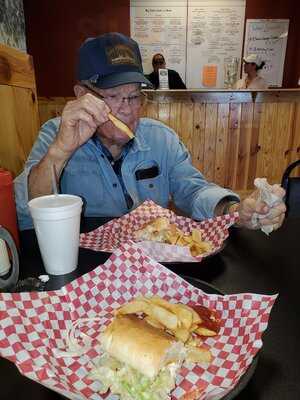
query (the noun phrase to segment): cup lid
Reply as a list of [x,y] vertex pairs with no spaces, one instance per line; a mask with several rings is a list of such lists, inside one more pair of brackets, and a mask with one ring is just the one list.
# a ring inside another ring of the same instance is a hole
[[73,195],[61,194],[56,195],[48,195],[35,198],[29,201],[28,204],[29,207],[35,209],[41,209],[46,210],[49,212],[55,212],[58,210],[68,210],[74,208],[72,207],[77,207],[82,204],[82,200],[79,196]]

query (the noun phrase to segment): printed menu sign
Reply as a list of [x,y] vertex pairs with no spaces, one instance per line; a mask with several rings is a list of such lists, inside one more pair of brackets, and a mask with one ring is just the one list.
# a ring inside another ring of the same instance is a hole
[[187,46],[187,86],[190,88],[232,88],[239,77],[242,49],[242,41],[244,26],[245,4],[245,0],[191,0],[188,4],[188,23]]
[[283,72],[289,25],[289,20],[285,19],[248,19],[246,25],[246,31],[244,51],[244,57],[251,53],[259,54],[261,58],[266,64],[260,74],[267,82],[269,86],[278,87],[282,86]]
[[176,70],[180,74],[183,81],[185,81],[186,61],[186,36],[187,14],[187,0],[164,1],[150,0],[146,1],[140,0],[131,0],[130,7],[130,15],[131,37],[138,42],[140,48],[143,61],[143,67],[146,75],[152,72],[152,58],[155,53],[162,53],[166,61],[167,68]]

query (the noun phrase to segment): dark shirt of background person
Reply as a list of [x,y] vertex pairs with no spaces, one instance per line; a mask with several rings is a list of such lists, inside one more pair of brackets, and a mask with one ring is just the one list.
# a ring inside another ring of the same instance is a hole
[[[159,89],[159,75],[158,70],[161,69],[166,69],[166,63],[164,58],[163,55],[158,53],[153,56],[152,60],[153,72],[148,75],[147,77],[153,85],[155,89]],[[169,69],[168,68],[168,73],[169,89],[186,89],[186,87],[180,76],[175,70]]]

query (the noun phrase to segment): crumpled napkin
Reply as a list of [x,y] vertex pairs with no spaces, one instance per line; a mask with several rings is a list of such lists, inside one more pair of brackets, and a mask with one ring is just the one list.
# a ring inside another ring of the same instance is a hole
[[[268,183],[266,178],[257,178],[254,180],[254,184],[259,191],[259,195],[257,201],[262,201],[266,203],[269,207],[274,207],[283,201],[281,196],[276,193],[281,186],[278,184],[271,185]],[[268,217],[272,217],[273,208],[271,208],[269,213],[263,215],[256,213],[253,214],[252,219],[252,223],[254,227],[259,227],[259,220]],[[273,231],[274,227],[273,225],[265,225],[260,228],[265,234],[269,235]]]

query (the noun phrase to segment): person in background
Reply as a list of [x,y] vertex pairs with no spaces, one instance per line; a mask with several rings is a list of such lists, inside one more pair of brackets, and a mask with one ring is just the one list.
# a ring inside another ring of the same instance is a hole
[[[173,130],[159,121],[147,118],[139,118],[143,100],[141,85],[152,85],[144,76],[139,46],[135,41],[120,33],[108,33],[101,36],[86,40],[80,48],[77,75],[77,82],[74,88],[76,99],[67,103],[60,117],[49,120],[42,127],[25,165],[24,171],[15,179],[15,195],[20,229],[33,228],[27,200],[52,193],[51,170],[55,167],[61,193],[77,195],[83,198],[85,204],[84,215],[90,217],[119,217],[133,210],[148,198],[166,209],[171,198],[177,208],[194,219],[201,220],[238,210],[240,216],[239,225],[254,229],[258,226],[252,222],[254,213],[261,213],[260,225],[274,225],[274,229],[278,228],[284,220],[285,206],[283,202],[279,202],[272,209],[258,199],[257,191],[242,201],[235,193],[206,180],[204,176],[193,166],[187,149]],[[135,137],[130,137],[110,121],[110,113],[129,126]],[[279,187],[277,195],[282,198],[285,191]]]
[[263,90],[268,88],[268,85],[264,78],[259,75],[259,71],[265,66],[265,62],[261,60],[260,56],[256,54],[249,54],[244,60],[244,70],[245,76],[241,79],[237,81],[236,86],[236,90],[243,89],[259,89]]
[[[152,60],[153,72],[150,73],[147,77],[154,87],[156,89],[160,88],[159,87],[159,69],[166,69],[166,63],[163,55],[159,53],[158,53],[153,56]],[[168,71],[169,89],[186,89],[186,87],[180,76],[176,71],[171,69],[167,69]]]

